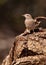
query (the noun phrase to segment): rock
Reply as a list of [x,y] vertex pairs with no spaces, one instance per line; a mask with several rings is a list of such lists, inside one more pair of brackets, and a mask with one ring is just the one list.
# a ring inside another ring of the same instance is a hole
[[[2,62],[2,65],[46,65],[46,32],[37,32],[33,34],[28,34],[24,36],[21,36],[20,35],[16,37],[12,47],[9,53],[9,59],[7,59],[7,56],[6,59],[4,59],[6,61]],[[7,61],[7,60],[9,60]],[[4,63],[5,62],[5,64]],[[7,63],[7,64],[6,64]]]

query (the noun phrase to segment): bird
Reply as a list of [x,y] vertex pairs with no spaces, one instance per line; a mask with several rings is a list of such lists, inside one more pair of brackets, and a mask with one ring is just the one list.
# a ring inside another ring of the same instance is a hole
[[27,30],[23,31],[25,32],[20,35],[26,35],[24,34],[30,33],[31,30],[35,31],[33,30],[38,27],[41,22],[41,21],[38,20],[42,19],[46,19],[46,17],[42,16],[39,16],[33,19],[32,15],[30,14],[23,14],[25,15],[21,15],[25,17],[25,21],[24,22],[26,29]]

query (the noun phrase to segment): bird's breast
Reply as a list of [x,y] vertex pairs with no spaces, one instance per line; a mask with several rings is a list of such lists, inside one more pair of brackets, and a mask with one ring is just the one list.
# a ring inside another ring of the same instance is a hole
[[34,20],[25,20],[25,24],[26,28],[30,29],[31,30],[35,28],[35,25]]
[[25,24],[26,26],[30,26],[34,23],[33,20],[25,20]]

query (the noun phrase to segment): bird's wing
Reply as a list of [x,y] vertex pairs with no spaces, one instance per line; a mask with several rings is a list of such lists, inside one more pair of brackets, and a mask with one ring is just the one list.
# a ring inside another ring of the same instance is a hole
[[46,20],[46,17],[42,16],[39,16],[34,19],[36,21]]

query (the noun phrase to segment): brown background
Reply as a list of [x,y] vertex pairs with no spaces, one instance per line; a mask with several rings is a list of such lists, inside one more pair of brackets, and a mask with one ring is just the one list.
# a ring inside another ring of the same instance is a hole
[[[26,13],[30,13],[34,19],[36,16],[42,16],[40,15],[45,16],[46,16],[46,0],[0,0],[0,64],[2,61],[8,53],[12,45],[12,44],[14,41],[15,36],[19,34],[25,30],[24,22],[24,18],[20,15],[22,15]],[[42,27],[46,27],[46,19],[45,21],[43,20],[41,24]]]

